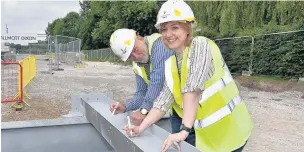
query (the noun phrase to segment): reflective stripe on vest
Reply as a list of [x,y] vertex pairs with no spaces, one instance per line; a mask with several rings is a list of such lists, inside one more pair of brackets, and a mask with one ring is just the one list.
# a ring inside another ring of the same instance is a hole
[[[135,62],[132,62],[133,67],[132,67],[134,72],[138,75],[143,78],[146,84],[149,84],[149,81],[147,73],[144,67],[142,66],[137,66],[139,65]],[[157,33],[155,33],[147,37],[148,44],[148,48],[149,56],[151,56],[152,48],[154,41],[160,37],[161,35]],[[152,70],[152,65],[150,62],[149,66],[150,64],[150,74]]]
[[202,120],[195,120],[194,127],[197,128],[204,128],[209,126],[214,123],[215,123],[223,118],[228,115],[232,113],[236,106],[240,104],[242,100],[240,96],[238,94],[238,96],[231,100],[228,104],[211,115],[206,118]]
[[226,64],[224,64],[224,76],[219,80],[213,84],[209,87],[204,90],[202,94],[201,99],[199,103],[201,104],[216,93],[224,89],[224,87],[228,84],[233,81],[233,79]]

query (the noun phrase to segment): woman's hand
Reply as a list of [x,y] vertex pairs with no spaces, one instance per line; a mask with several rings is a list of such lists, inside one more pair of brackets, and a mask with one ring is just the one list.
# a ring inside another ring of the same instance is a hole
[[162,147],[161,152],[165,152],[173,143],[177,148],[179,152],[180,152],[180,149],[179,142],[184,141],[187,137],[189,133],[184,131],[181,131],[181,132],[169,135],[167,139],[164,142]]
[[138,136],[143,130],[140,126],[136,126],[130,125],[132,126],[127,125],[122,129],[126,131],[127,135],[132,137],[133,136]]

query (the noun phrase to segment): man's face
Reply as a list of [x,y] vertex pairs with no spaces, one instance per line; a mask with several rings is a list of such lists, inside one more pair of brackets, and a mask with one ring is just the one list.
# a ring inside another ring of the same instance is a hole
[[129,59],[135,62],[146,63],[148,62],[149,57],[146,45],[144,40],[143,37],[139,36],[138,35],[135,41],[134,47],[131,54],[130,55]]

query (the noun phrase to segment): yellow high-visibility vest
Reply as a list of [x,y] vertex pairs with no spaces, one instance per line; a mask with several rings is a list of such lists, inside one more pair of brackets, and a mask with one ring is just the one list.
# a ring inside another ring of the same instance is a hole
[[[242,98],[240,97],[238,89],[232,77],[228,68],[223,59],[220,51],[217,45],[212,41],[208,39],[211,49],[211,54],[213,59],[212,63],[215,69],[213,76],[204,83],[205,89],[202,93],[196,115],[196,119],[193,127],[194,127],[196,138],[196,148],[205,152],[230,152],[237,149],[245,144],[250,135],[253,128],[253,124],[250,115]],[[185,49],[183,56],[181,71],[181,76],[179,76],[175,54],[165,61],[165,72],[166,82],[174,97],[175,101],[171,107],[171,113],[173,108],[182,119],[183,113],[183,95],[181,90],[185,85],[189,68],[189,61],[188,56],[190,48]]]
[[[132,63],[132,67],[134,72],[141,77],[142,77],[146,84],[149,84],[149,81],[148,76],[144,67],[142,66],[143,67],[138,66],[138,64],[137,63],[133,61]],[[148,46],[149,57],[150,55],[151,57],[152,46],[156,39],[158,39],[161,35],[159,33],[155,33],[149,36],[147,36]],[[150,61],[150,74],[152,70],[152,65]]]

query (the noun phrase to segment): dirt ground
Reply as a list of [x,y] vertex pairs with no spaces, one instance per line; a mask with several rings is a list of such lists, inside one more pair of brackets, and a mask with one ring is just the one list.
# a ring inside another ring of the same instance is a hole
[[[72,94],[97,93],[114,93],[114,100],[125,100],[131,98],[135,88],[135,84],[134,75],[130,67],[122,66],[104,62],[88,62],[86,68],[73,68],[72,66],[62,65],[63,71],[56,71],[52,74],[47,73],[48,69],[47,61],[43,61],[44,56],[37,56],[37,75],[33,87],[27,87],[26,90],[31,99],[25,100],[30,104],[30,108],[27,107],[22,111],[17,112],[10,108],[11,103],[2,104],[1,109],[2,122],[15,121],[45,119],[58,119],[63,115],[68,114],[71,108],[71,103],[70,98]],[[244,151],[249,152],[269,152],[304,151],[304,98],[303,100],[304,93],[302,85],[286,83],[278,85],[273,83],[255,82],[250,82],[244,77],[237,77],[241,94],[244,98],[253,120],[254,124],[254,129]],[[265,89],[258,88],[263,85],[266,86]]]

